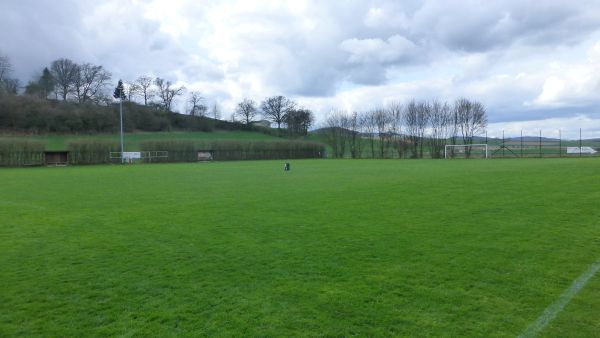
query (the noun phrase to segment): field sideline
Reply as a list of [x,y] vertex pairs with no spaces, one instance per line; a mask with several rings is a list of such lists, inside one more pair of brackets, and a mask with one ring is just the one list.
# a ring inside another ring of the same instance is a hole
[[[199,336],[518,336],[600,257],[600,158],[576,159],[480,160],[292,160],[290,172],[283,172],[283,161],[270,161],[50,168],[0,169],[0,336]],[[545,337],[592,337],[600,333],[600,275],[595,275],[539,335]]]

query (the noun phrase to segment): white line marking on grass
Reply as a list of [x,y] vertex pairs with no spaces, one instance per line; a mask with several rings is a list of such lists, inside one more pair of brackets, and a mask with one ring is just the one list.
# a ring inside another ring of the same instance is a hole
[[596,262],[591,265],[589,269],[573,282],[572,285],[561,294],[557,301],[548,306],[540,316],[526,328],[526,330],[518,337],[523,338],[534,337],[552,321],[564,308],[572,299],[586,284],[600,269],[600,258]]

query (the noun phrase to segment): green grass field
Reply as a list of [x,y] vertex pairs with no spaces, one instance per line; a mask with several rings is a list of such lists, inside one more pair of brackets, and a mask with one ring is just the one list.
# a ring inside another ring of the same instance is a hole
[[[472,160],[319,160],[291,161],[291,172],[282,172],[283,161],[10,169],[0,169],[0,336],[80,337],[87,336],[375,336],[516,337],[600,257],[600,159]],[[600,275],[595,275],[541,333],[542,337],[592,337],[600,335]]]
[[[201,132],[183,132],[175,131],[173,132],[146,132],[126,133],[124,137],[126,151],[139,151],[139,143],[145,140],[161,140],[165,139],[186,140],[204,140],[215,139],[238,140],[275,140],[280,138],[257,132],[241,131],[223,131]],[[67,149],[67,142],[74,140],[81,140],[92,139],[119,142],[119,134],[80,134],[82,135],[70,134],[61,135],[59,134],[50,134],[46,135],[38,135],[16,136],[17,138],[21,137],[28,140],[42,141],[47,143],[46,150],[63,150]],[[15,138],[15,135],[0,135],[0,138]]]

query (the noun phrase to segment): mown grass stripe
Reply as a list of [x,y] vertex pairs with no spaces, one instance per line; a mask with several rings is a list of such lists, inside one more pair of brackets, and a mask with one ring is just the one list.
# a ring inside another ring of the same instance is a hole
[[589,269],[573,282],[571,286],[563,292],[557,300],[546,308],[542,314],[533,322],[526,329],[519,337],[525,338],[534,337],[546,327],[564,308],[572,299],[587,283],[600,269],[600,258],[596,262],[591,265]]

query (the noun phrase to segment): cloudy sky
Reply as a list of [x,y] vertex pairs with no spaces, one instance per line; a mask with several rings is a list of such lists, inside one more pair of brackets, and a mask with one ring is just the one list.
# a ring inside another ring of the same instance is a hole
[[319,122],[332,109],[365,110],[393,101],[437,98],[451,101],[462,96],[481,101],[487,107],[491,135],[506,129],[508,133],[537,133],[541,127],[545,133],[582,128],[591,136],[600,137],[600,1],[596,0],[526,0],[320,1],[254,1],[246,0],[196,1],[190,0],[146,1],[122,0],[87,1],[1,0],[0,5],[0,53],[7,55],[13,64],[15,76],[26,82],[54,59],[65,57],[75,61],[101,64],[117,78],[132,80],[141,75],[160,76],[202,92],[209,102],[218,101],[227,116],[236,103],[247,97],[259,101],[270,95],[284,95],[315,111]]

